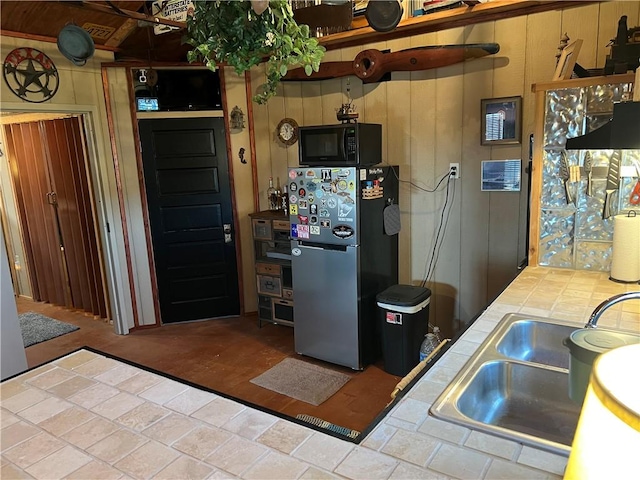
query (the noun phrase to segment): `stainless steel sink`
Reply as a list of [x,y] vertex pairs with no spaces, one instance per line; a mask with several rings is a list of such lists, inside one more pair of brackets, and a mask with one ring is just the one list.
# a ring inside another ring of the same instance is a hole
[[566,373],[508,361],[492,361],[483,363],[458,400],[457,407],[462,414],[479,422],[537,437],[543,438],[564,445],[570,446],[576,429],[580,407],[567,398],[568,377]]
[[575,326],[545,322],[529,318],[520,320],[509,318],[508,328],[495,347],[498,353],[510,358],[568,369],[569,365],[569,349],[561,342],[577,329]]
[[579,328],[569,322],[539,317],[507,314],[431,407],[430,413],[439,418],[563,455],[568,455],[577,424],[581,408],[568,397],[568,378],[569,350],[561,343],[573,331]]

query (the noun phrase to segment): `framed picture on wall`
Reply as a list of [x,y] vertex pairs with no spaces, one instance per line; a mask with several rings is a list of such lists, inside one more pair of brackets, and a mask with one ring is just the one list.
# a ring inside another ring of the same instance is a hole
[[569,44],[563,49],[557,64],[552,81],[563,80],[571,78],[572,73],[577,60],[577,57],[580,51],[583,41],[582,39],[578,39]]
[[518,144],[521,142],[521,113],[522,97],[518,96],[508,97],[485,99],[481,99],[481,145]]
[[521,187],[521,159],[513,159],[511,160],[490,160],[481,162],[481,191],[520,191]]

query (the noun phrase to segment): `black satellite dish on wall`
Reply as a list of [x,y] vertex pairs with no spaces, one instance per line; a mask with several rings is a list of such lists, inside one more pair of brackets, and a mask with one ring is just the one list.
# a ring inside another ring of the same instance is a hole
[[372,28],[379,32],[387,32],[393,30],[398,24],[402,18],[403,10],[401,3],[397,0],[376,0],[374,1],[370,0],[367,5],[365,12],[365,17]]

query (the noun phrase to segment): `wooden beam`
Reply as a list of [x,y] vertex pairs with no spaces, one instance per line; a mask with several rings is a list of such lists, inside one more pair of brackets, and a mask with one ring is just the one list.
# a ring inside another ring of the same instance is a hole
[[103,45],[108,46],[118,47],[137,27],[138,21],[130,18],[125,21],[107,40]]
[[159,25],[166,25],[183,29],[187,27],[186,22],[179,22],[155,16],[143,14],[134,11],[118,9],[118,11],[107,6],[81,1],[83,2],[65,2],[66,5],[107,14],[122,16],[132,19],[145,21]]
[[[57,43],[57,38],[41,35],[31,34],[20,32],[4,30],[0,29],[0,35],[16,38],[20,38],[30,40],[40,41],[52,43]],[[102,50],[114,52],[118,52],[121,50],[115,46],[110,46],[95,44],[95,50]]]
[[629,83],[633,83],[636,75],[632,73],[627,73],[625,74],[619,74],[603,76],[589,77],[571,79],[545,82],[537,83],[532,85],[532,92],[536,93],[540,91],[544,91],[568,88],[581,88],[594,85],[607,84]]

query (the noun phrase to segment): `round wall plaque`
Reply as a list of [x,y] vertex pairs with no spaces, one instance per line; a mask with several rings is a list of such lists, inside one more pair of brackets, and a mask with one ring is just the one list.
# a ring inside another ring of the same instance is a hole
[[20,98],[26,101],[34,103],[40,103],[51,99],[58,90],[59,82],[58,72],[53,62],[47,55],[40,51],[29,47],[21,47],[11,51],[4,60],[3,71],[4,80],[11,91]]

